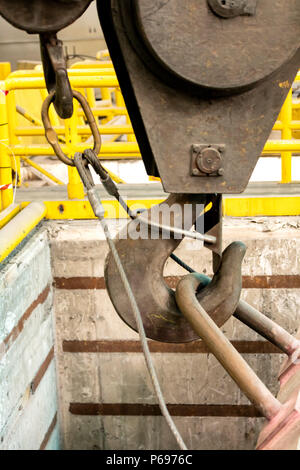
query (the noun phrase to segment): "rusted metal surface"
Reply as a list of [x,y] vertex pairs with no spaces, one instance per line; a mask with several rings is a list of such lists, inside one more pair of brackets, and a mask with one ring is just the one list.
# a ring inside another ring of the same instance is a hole
[[223,173],[222,162],[224,157],[225,149],[224,145],[205,145],[192,145],[191,166],[191,175],[196,177],[209,175],[217,176],[217,175],[221,176]]
[[106,289],[104,277],[87,277],[81,276],[83,277],[67,277],[69,278],[61,277],[54,277],[54,286],[56,289],[75,290],[79,289],[82,290],[92,289],[90,290],[99,289]]
[[30,389],[32,394],[34,394],[38,387],[46,372],[47,371],[50,364],[54,358],[54,345],[50,350],[48,354],[43,362],[40,367],[30,385]]
[[54,106],[58,115],[63,119],[70,118],[73,113],[73,96],[67,72],[66,62],[64,57],[62,41],[58,40],[56,36],[57,32],[74,22],[77,18],[81,16],[92,0],[24,0],[0,0],[0,14],[9,22],[14,26],[27,32],[33,34],[40,34],[41,56],[44,70],[46,85],[49,93],[55,92]]
[[[137,403],[70,403],[69,409],[70,413],[76,415],[93,416],[97,415],[108,416],[160,416],[161,414],[159,406],[155,404]],[[184,404],[168,404],[167,406],[171,415],[175,416],[200,417],[206,416],[211,417],[262,417],[261,413],[253,406],[249,405],[228,405]]]
[[237,16],[246,15],[255,15],[258,0],[208,0],[208,3],[214,13],[218,15],[222,18],[233,18]]
[[267,317],[244,301],[240,300],[235,311],[234,316],[255,331],[281,349],[283,352],[289,356],[293,356],[294,360],[298,358],[294,355],[300,356],[300,341],[291,335],[284,329]]
[[63,42],[57,39],[56,33],[44,33],[40,35],[41,55],[43,66],[46,85],[49,93],[55,93],[55,97],[53,103],[58,115],[63,119],[66,119],[71,117],[73,113],[73,95],[67,72],[67,66],[63,51]]
[[[165,191],[171,193],[237,193],[244,190],[296,74],[300,60],[299,44],[300,20],[300,5],[298,0],[277,0],[275,9],[273,0],[259,1],[254,16],[240,16],[233,18],[221,18],[213,13],[207,1],[191,0],[187,3],[180,0],[171,0],[167,2],[142,0],[98,0],[98,7],[102,27],[118,77],[148,173],[161,176]],[[226,154],[222,160],[223,175],[209,175],[199,178],[192,175],[190,170],[192,145],[226,145]]]
[[[139,341],[133,340],[63,340],[62,345],[63,351],[70,353],[141,353],[142,351],[141,345]],[[210,351],[204,342],[200,340],[188,343],[164,343],[156,341],[149,341],[148,344],[151,353],[201,354],[208,354]],[[244,354],[281,354],[281,351],[277,347],[266,341],[249,341],[243,340],[241,341],[231,341],[232,345],[236,348],[239,353]]]
[[[183,342],[194,340],[197,336],[180,313],[176,305],[174,293],[165,283],[163,279],[163,270],[166,260],[182,240],[171,237],[167,239],[151,239],[151,228],[146,226],[147,239],[137,238],[136,234],[138,225],[138,219],[130,222],[119,234],[116,241],[116,247],[131,285],[139,307],[140,307],[146,334],[150,338],[162,341]],[[105,280],[108,292],[117,312],[121,317],[131,328],[136,329],[134,318],[126,293],[120,288],[121,279],[110,252],[105,264]],[[145,216],[160,222],[162,206],[166,208],[174,207],[173,225],[182,227],[182,217],[184,205],[191,204],[193,212],[190,227],[201,212],[206,197],[194,195],[183,195],[170,195],[164,203],[156,206]]]
[[46,433],[40,446],[40,449],[38,450],[45,450],[46,447],[49,441],[57,423],[57,412],[56,412]]
[[[47,97],[44,101],[42,108],[42,119],[45,130],[45,135],[49,143],[52,147],[55,153],[62,162],[70,166],[74,166],[74,161],[66,155],[62,150],[59,143],[58,137],[56,133],[51,124],[48,112],[51,104],[55,99],[55,93],[53,90]],[[84,112],[87,122],[91,129],[94,141],[93,151],[98,154],[100,150],[101,146],[101,137],[97,125],[95,118],[89,106],[87,101],[84,96],[80,93],[72,89],[72,94],[75,99],[80,103]]]
[[6,0],[0,0],[0,14],[12,25],[29,33],[33,33],[56,32],[64,28],[74,22],[78,17],[82,15],[89,5],[92,0]]
[[[300,289],[300,275],[272,275],[270,276],[242,276],[242,287],[248,289]],[[54,277],[54,286],[58,289],[74,290],[79,289],[106,289],[105,280],[103,277],[89,277],[84,276],[80,277]],[[184,276],[165,276],[164,280],[169,287],[175,289],[178,283]]]
[[[181,314],[176,304],[174,293],[164,282],[163,271],[166,260],[179,244],[181,240],[173,237],[166,239],[151,239],[149,230],[149,237],[145,239],[136,237],[138,219],[130,222],[120,233],[117,239],[116,246],[141,311],[147,336],[152,339],[169,342],[188,342],[198,338]],[[234,311],[239,299],[241,288],[241,264],[245,251],[244,244],[234,243],[225,250],[220,268],[215,275],[211,284],[203,289],[199,295],[208,311],[219,325],[224,324]],[[108,292],[116,310],[123,320],[132,328],[136,328],[133,315],[125,292],[120,289],[121,281],[111,254],[106,258],[105,279]],[[164,203],[154,208],[148,213],[148,217],[159,222],[162,207],[171,207],[175,208],[173,224],[176,228],[178,223],[182,224],[183,206],[188,203],[193,205],[194,212],[204,199],[195,195],[171,195]],[[192,222],[197,218],[198,214],[194,213]]]
[[243,288],[272,289],[300,289],[300,275],[290,275],[274,275],[268,276],[264,275],[248,276],[243,276]]
[[182,313],[187,319],[199,336],[206,344],[209,349],[223,366],[232,378],[249,399],[260,411],[269,420],[275,417],[280,411],[282,407],[280,403],[271,393],[256,375],[248,364],[231,344],[199,302],[199,293],[196,298],[197,290],[199,286],[199,281],[194,274],[190,274],[183,279],[178,285],[176,291],[176,301]]
[[[130,4],[137,31],[136,35],[128,28],[130,38],[141,55],[148,53],[152,58],[152,62],[157,61],[156,70],[161,66],[168,75],[193,85],[222,92],[248,90],[280,68],[299,48],[299,6],[297,0],[291,0],[289,5],[284,1],[277,1],[274,8],[274,0],[264,0],[259,2],[256,13],[250,18],[241,17],[233,19],[224,20],[215,15],[209,6],[212,2],[193,0],[186,2],[179,0],[171,0],[162,4],[161,0],[153,0],[151,3],[147,0],[119,0],[124,6],[122,13],[126,27],[130,20],[128,10]],[[240,14],[244,8],[227,8],[223,4],[220,9]],[[279,34],[280,28],[287,25],[291,26],[285,38]],[[263,37],[263,41],[258,41],[258,37]],[[245,4],[246,0],[238,2]]]

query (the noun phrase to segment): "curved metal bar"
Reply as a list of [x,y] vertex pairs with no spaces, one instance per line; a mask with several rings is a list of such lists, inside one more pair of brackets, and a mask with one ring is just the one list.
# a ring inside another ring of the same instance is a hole
[[[177,239],[172,235],[165,239],[162,238],[163,234],[157,229],[156,237],[151,239],[151,222],[161,222],[160,216],[163,204],[166,209],[174,208],[172,226],[182,228],[182,217],[184,206],[189,203],[193,213],[190,223],[191,227],[201,211],[205,199],[203,195],[172,194],[165,202],[153,208],[144,216],[149,218],[149,225],[142,226],[138,219],[130,221],[126,227],[117,235],[116,247],[138,304],[140,308],[147,337],[155,340],[167,342],[186,342],[198,339],[197,335],[182,315],[176,304],[174,291],[168,287],[163,277],[164,266],[170,255],[181,242],[181,238]],[[222,263],[211,284],[203,289],[203,304],[207,310],[218,324],[223,324],[231,315],[234,311],[239,299],[241,288],[241,265],[245,250],[244,244],[234,243],[225,250]],[[110,252],[106,260],[105,271],[106,286],[112,302],[119,316],[132,328],[136,331],[136,325],[126,293],[121,288],[121,279]],[[143,233],[139,233],[143,226],[145,238],[142,237]]]
[[296,360],[300,355],[300,341],[289,333],[283,328],[243,300],[240,300],[236,309],[233,315],[242,322],[268,340],[289,356]]
[[229,374],[249,399],[261,412],[266,418],[270,420],[281,410],[282,406],[280,402],[275,398],[225,336],[197,299],[196,294],[199,285],[199,281],[193,273],[185,277],[178,285],[176,291],[176,301],[181,311],[192,327],[223,366]]
[[[277,347],[294,361],[300,357],[300,340],[296,338],[275,322],[246,302],[240,299],[233,316],[253,330],[269,341]],[[211,278],[202,274],[198,280],[199,284],[197,289],[198,293],[202,291],[204,287],[210,284]]]

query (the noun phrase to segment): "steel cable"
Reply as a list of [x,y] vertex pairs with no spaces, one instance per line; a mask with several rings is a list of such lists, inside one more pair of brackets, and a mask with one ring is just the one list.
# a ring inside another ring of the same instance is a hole
[[138,306],[121,261],[116,248],[114,241],[111,237],[108,227],[103,216],[98,216],[104,232],[107,241],[113,256],[122,281],[133,311],[145,359],[148,370],[157,398],[161,412],[165,419],[169,427],[181,450],[188,450],[170,414],[168,410],[162,393],[157,375],[151,356],[139,307]]
[[[89,170],[83,161],[84,155],[76,153],[74,157],[74,163],[84,184],[87,189],[87,194],[93,210],[96,216],[99,220],[104,231],[105,237],[112,254],[121,278],[124,287],[133,311],[147,368],[151,379],[161,412],[167,423],[178,445],[181,450],[188,450],[169,412],[164,399],[150,352],[140,310],[138,306],[133,292],[124,269],[108,226],[104,218],[104,210],[100,199],[97,193],[94,185],[91,181],[91,175]],[[99,175],[99,168],[98,163],[95,169],[93,164],[92,166]],[[90,165],[92,159],[88,158]],[[122,202],[128,207],[124,201]],[[100,177],[101,181],[104,179]]]

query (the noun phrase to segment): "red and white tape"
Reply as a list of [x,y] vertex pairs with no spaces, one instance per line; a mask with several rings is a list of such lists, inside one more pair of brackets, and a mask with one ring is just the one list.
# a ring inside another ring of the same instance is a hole
[[7,184],[5,185],[0,185],[0,190],[12,189],[13,187],[13,185],[11,184]]

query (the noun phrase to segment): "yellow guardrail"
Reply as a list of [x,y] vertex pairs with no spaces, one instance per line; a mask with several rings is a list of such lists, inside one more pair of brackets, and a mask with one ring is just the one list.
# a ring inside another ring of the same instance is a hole
[[4,260],[25,238],[31,231],[46,215],[46,207],[43,203],[35,202],[30,204],[25,209],[21,211],[0,230],[0,262]]
[[[54,155],[53,151],[44,138],[45,133],[41,120],[28,110],[17,104],[17,95],[18,91],[30,90],[41,93],[35,96],[33,101],[39,99],[39,106],[47,94],[42,70],[39,66],[34,70],[20,70],[10,73],[6,63],[3,67],[1,88],[0,120],[9,124],[0,128],[0,139],[2,143],[0,147],[0,180],[3,188],[0,194],[0,210],[6,208],[12,201],[12,169],[20,185],[20,158],[56,184],[63,184],[60,180],[29,157],[40,156]],[[99,130],[102,136],[111,136],[109,140],[103,143],[100,157],[107,159],[130,158],[140,158],[140,153],[112,64],[109,60],[95,63],[76,63],[68,70],[72,87],[84,93],[99,122]],[[80,151],[87,146],[86,142],[91,134],[90,128],[84,123],[82,110],[75,105],[76,112],[70,120],[63,123],[55,113],[53,109],[50,109],[51,121],[62,145],[63,150],[67,155],[71,155],[76,151]],[[76,170],[70,167],[69,172],[68,194],[70,198],[83,198],[83,188]],[[120,116],[125,116],[125,124],[110,124],[112,120]],[[43,137],[43,143],[26,143],[26,136],[34,139]],[[18,115],[22,116],[29,125],[18,125]],[[127,142],[115,142],[117,138],[127,134]],[[109,171],[114,180],[119,183],[123,182],[120,178]],[[96,100],[95,93],[99,90],[102,100]],[[95,74],[96,70],[101,73]]]
[[[19,93],[35,93],[34,99],[38,101],[37,109],[47,94],[41,67],[31,70],[20,70],[11,73],[7,63],[0,67],[0,127],[0,212],[13,203],[13,184],[20,184],[20,159],[40,172],[55,184],[64,184],[30,157],[54,155],[53,150],[46,142],[41,120],[29,109],[24,109],[18,102]],[[141,156],[113,67],[109,60],[95,62],[76,62],[69,70],[70,81],[73,88],[84,93],[98,121],[100,134],[111,137],[103,142],[99,156],[103,159],[139,159]],[[282,183],[290,183],[292,179],[292,154],[300,154],[300,103],[294,103],[290,91],[273,130],[281,132],[281,139],[270,140],[266,143],[262,156],[281,155],[282,167]],[[59,119],[53,108],[50,108],[50,117],[53,127],[58,135],[64,152],[69,156],[86,148],[91,134],[90,128],[85,124],[82,110],[76,102],[74,116],[64,122]],[[68,188],[69,199],[82,199],[84,195],[83,187],[76,169],[69,167],[68,172],[69,177]],[[114,123],[115,119],[124,115],[125,124]],[[121,136],[127,136],[127,140],[120,142],[115,141]],[[115,174],[111,174],[117,182],[123,182]],[[230,214],[229,203],[227,198],[226,208]],[[28,138],[32,139],[35,143],[26,143]],[[300,82],[300,72],[295,80]],[[101,57],[108,57],[107,51]],[[20,126],[20,115],[23,120]],[[235,209],[238,202],[235,198]]]

